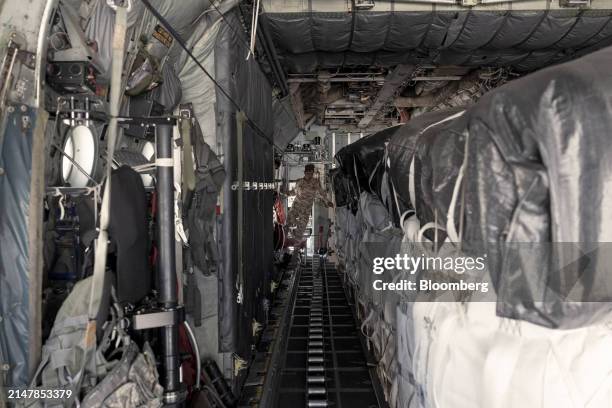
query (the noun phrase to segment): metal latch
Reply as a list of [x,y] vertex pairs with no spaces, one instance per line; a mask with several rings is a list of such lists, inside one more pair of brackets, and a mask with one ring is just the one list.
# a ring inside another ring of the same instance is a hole
[[184,310],[182,306],[176,308],[158,311],[148,312],[132,315],[132,328],[135,330],[142,330],[177,325],[184,321],[185,317]]
[[591,0],[559,0],[559,6],[565,8],[590,8],[591,4]]

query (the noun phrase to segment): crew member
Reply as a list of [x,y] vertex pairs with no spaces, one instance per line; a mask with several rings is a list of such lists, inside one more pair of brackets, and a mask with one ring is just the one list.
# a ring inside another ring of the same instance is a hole
[[328,200],[326,193],[321,186],[318,179],[314,178],[314,164],[306,164],[304,171],[304,177],[297,181],[295,189],[289,192],[289,195],[296,195],[293,204],[289,211],[287,221],[287,225],[289,229],[294,228],[291,236],[297,240],[301,240],[307,225],[309,221],[312,208],[315,199],[319,198],[330,207],[334,206],[332,202]]

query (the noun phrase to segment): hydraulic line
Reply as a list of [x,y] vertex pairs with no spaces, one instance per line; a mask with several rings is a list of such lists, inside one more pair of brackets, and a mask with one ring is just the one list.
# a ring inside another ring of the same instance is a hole
[[183,322],[193,348],[196,359],[196,379],[195,388],[200,390],[201,380],[201,365],[202,367],[201,359],[201,355],[198,343],[193,329],[189,323],[187,321]]

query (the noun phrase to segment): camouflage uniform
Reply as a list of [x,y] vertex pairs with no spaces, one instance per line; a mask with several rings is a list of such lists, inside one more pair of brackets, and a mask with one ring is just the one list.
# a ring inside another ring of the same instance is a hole
[[309,220],[314,200],[318,198],[326,202],[328,201],[326,193],[322,188],[318,180],[313,177],[309,181],[303,178],[298,181],[295,190],[294,189],[296,197],[289,211],[286,225],[290,228],[295,226],[296,228],[291,235],[295,238],[301,238],[303,235]]

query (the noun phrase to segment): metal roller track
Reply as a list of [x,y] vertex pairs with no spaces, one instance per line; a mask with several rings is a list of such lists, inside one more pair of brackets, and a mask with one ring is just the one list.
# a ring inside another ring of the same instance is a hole
[[286,349],[279,352],[285,352],[284,363],[280,376],[280,386],[277,391],[274,406],[295,408],[306,407],[383,408],[387,406],[381,398],[377,379],[372,377],[373,371],[367,363],[372,361],[366,356],[354,316],[343,289],[340,277],[333,264],[325,262],[320,266],[317,258],[307,258],[300,272],[295,300],[293,305]]
[[[324,297],[323,288],[323,279],[320,272],[312,272],[317,270],[318,264],[313,264],[309,271],[312,276],[312,281],[309,316],[309,328],[307,350],[308,354],[306,380],[306,387],[307,391],[306,400],[308,407],[328,407],[327,391],[325,385],[325,369],[324,348],[325,337],[323,331],[323,315],[324,311],[323,304]],[[306,289],[305,293],[309,293],[309,289]]]

